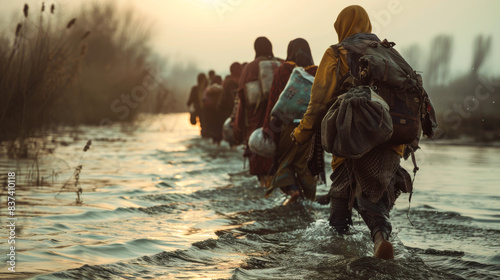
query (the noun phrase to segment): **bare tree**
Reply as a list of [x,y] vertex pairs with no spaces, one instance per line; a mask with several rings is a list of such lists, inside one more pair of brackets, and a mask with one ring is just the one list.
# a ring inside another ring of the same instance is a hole
[[432,40],[431,46],[431,50],[429,56],[429,60],[426,73],[426,83],[431,86],[442,84],[445,82],[449,75],[452,52],[453,38],[448,35],[439,35]]
[[474,53],[472,67],[472,74],[477,77],[479,68],[483,65],[485,59],[489,54],[491,50],[492,40],[492,39],[491,35],[487,36],[486,36],[481,35],[477,36],[474,42]]

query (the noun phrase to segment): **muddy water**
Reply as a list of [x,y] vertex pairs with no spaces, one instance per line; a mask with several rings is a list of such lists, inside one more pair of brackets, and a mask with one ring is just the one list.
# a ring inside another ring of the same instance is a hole
[[[255,178],[245,172],[240,149],[232,150],[227,146],[216,147],[208,141],[199,139],[197,128],[188,125],[188,115],[180,114],[158,118],[134,132],[122,131],[119,126],[103,129],[83,127],[84,133],[79,139],[65,132],[47,139],[56,149],[39,157],[37,173],[32,161],[16,162],[2,159],[0,163],[1,176],[16,170],[16,273],[7,272],[6,185],[2,182],[0,247],[1,253],[0,278],[13,279],[31,278],[38,279],[500,279],[500,196],[497,191],[500,180],[500,148],[456,146],[425,144],[418,154],[419,167],[408,220],[408,195],[401,195],[392,213],[396,258],[393,262],[374,259],[369,234],[360,218],[355,214],[355,229],[351,235],[339,236],[330,230],[327,221],[328,207],[313,203],[301,203],[291,206],[280,206],[285,198],[278,191],[266,199]],[[74,168],[82,164],[77,185],[82,188],[81,202],[76,202]],[[89,138],[93,140],[91,149],[85,153],[81,150]],[[329,187],[320,185],[317,193],[326,193]],[[412,164],[404,162],[405,167],[411,170]],[[29,182],[29,176],[40,181]]]

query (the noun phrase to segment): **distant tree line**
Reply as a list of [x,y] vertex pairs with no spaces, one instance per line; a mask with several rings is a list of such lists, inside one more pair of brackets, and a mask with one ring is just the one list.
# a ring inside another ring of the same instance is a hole
[[438,139],[468,137],[480,142],[496,141],[500,140],[500,77],[490,74],[484,69],[484,65],[492,50],[492,36],[478,35],[473,43],[472,64],[467,73],[457,77],[450,77],[451,67],[451,59],[453,51],[453,37],[446,35],[439,35],[433,39],[428,57],[423,59],[421,46],[414,45],[402,50],[402,54],[406,57],[415,69],[423,69],[424,85],[429,93],[436,108],[440,130],[437,135]]

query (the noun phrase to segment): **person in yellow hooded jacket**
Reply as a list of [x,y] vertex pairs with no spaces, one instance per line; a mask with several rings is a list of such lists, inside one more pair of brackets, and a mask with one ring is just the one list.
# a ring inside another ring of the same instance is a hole
[[[353,207],[358,211],[371,231],[371,235],[374,242],[374,255],[379,258],[386,259],[393,259],[393,246],[388,240],[392,230],[389,218],[389,212],[400,192],[397,188],[396,181],[411,184],[408,173],[401,168],[399,164],[404,151],[404,145],[396,146],[382,146],[374,148],[354,164],[347,160],[333,155],[331,166],[333,171],[331,176],[332,185],[327,197],[330,203],[331,211],[329,223],[341,234],[347,233],[352,225],[351,215]],[[340,46],[337,57],[332,48],[327,49],[319,65],[311,91],[311,98],[306,112],[298,127],[291,134],[292,140],[297,144],[307,143],[320,126],[323,117],[328,109],[327,105],[334,97],[343,93],[338,86],[338,70],[341,78],[349,72],[347,57],[347,50]],[[341,11],[334,25],[340,42],[349,37],[359,33],[370,33],[372,28],[368,14],[362,7],[355,5],[347,7]],[[359,173],[364,176],[352,176],[354,168],[362,169]]]

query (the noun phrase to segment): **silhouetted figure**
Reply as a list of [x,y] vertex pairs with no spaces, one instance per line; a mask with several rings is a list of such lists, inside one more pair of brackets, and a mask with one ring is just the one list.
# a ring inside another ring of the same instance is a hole
[[217,107],[226,119],[231,116],[234,107],[236,94],[238,89],[238,84],[242,71],[242,67],[240,63],[234,62],[230,67],[230,75],[228,75],[224,81],[223,86],[223,92],[221,97],[218,103]]
[[208,83],[209,85],[213,84],[213,80],[216,75],[216,74],[214,70],[210,70],[208,73]]
[[[259,63],[264,60],[269,60],[274,59],[271,42],[266,37],[258,37],[253,45],[256,53],[255,60],[247,64],[243,70],[239,83],[238,94],[239,101],[234,124],[234,136],[239,141],[248,143],[248,140],[252,132],[256,129],[262,127],[267,107],[267,100],[251,105],[248,101],[245,96],[247,94],[246,85],[259,80]],[[273,159],[262,157],[252,152],[247,146],[243,156],[249,159],[250,170],[250,174],[257,175],[262,186],[266,186],[272,165]]]
[[224,117],[222,113],[217,109],[217,105],[219,100],[222,95],[222,78],[217,75],[213,77],[211,85],[206,88],[204,94],[203,101],[203,105],[205,120],[205,126],[207,130],[207,135],[212,139],[215,144],[219,145],[222,139],[222,126],[224,121]]
[[202,137],[207,137],[206,132],[204,129],[204,116],[202,100],[203,99],[203,95],[208,84],[207,78],[204,73],[200,73],[197,77],[197,85],[193,86],[191,90],[189,98],[187,104],[188,107],[193,106],[191,110],[191,117],[190,121],[194,126],[197,122],[197,117],[200,124],[201,132]]
[[[332,185],[327,197],[330,202],[331,208],[329,223],[339,234],[347,233],[352,225],[351,210],[353,206],[364,220],[370,230],[374,245],[374,255],[379,258],[390,259],[394,257],[392,244],[388,241],[392,228],[389,218],[389,213],[403,186],[411,188],[411,179],[408,173],[400,166],[400,160],[404,152],[405,145],[392,145],[386,144],[374,147],[360,158],[354,159],[346,159],[333,155],[332,166]],[[347,55],[349,51],[342,45],[336,45],[327,49],[317,71],[311,92],[311,99],[307,110],[298,127],[294,131],[291,138],[298,143],[307,143],[320,123],[327,109],[327,103],[335,96],[345,93],[345,83],[341,82],[342,77],[349,77],[351,60],[348,64]],[[372,27],[368,14],[362,7],[354,5],[348,7],[341,11],[334,25],[340,42],[355,35],[365,40],[380,41],[374,34],[370,34]]]
[[271,118],[271,112],[288,82],[294,68],[298,66],[303,68],[314,77],[318,68],[314,64],[310,48],[306,40],[299,38],[290,42],[288,46],[286,62],[282,64],[277,70],[275,74],[267,106],[266,114],[263,126],[264,132],[274,139],[277,147],[275,166],[278,167],[276,172],[271,181],[268,191],[269,194],[273,189],[278,188],[292,197],[285,204],[293,203],[302,195],[307,199],[314,200],[316,192],[316,184],[315,179],[310,173],[308,169],[307,162],[311,148],[311,140],[299,146],[294,144],[290,138],[290,134],[296,126],[295,124],[282,125],[280,121],[276,118]]

